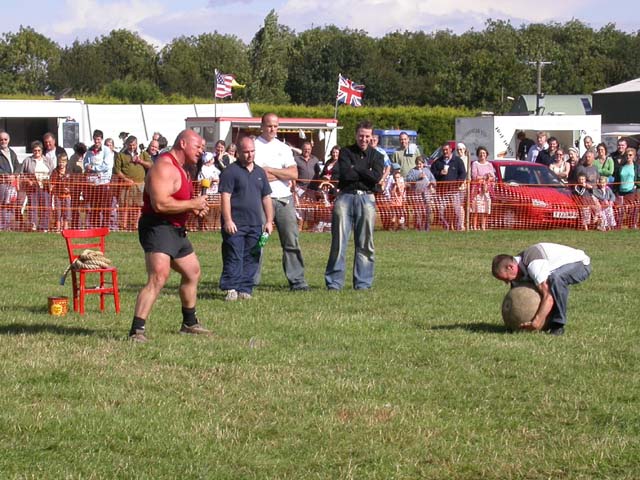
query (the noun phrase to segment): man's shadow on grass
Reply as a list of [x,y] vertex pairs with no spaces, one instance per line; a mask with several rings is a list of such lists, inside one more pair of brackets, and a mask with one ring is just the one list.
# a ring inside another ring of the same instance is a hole
[[506,327],[506,326],[493,323],[479,322],[481,323],[462,323],[454,324],[438,325],[431,327],[431,330],[465,330],[474,333],[512,334],[513,332]]
[[67,336],[91,336],[97,333],[93,330],[81,327],[71,327],[52,324],[31,324],[15,323],[13,324],[0,326],[0,335],[37,335],[45,333],[50,333]]

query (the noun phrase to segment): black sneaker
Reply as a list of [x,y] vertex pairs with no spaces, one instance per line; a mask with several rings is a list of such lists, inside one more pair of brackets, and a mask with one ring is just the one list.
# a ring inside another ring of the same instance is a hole
[[556,325],[558,326],[553,326],[549,329],[548,333],[551,335],[556,336],[562,336],[564,333],[564,327],[561,325]]
[[293,292],[305,292],[310,291],[310,287],[306,285],[302,286],[298,286],[292,287],[289,289]]

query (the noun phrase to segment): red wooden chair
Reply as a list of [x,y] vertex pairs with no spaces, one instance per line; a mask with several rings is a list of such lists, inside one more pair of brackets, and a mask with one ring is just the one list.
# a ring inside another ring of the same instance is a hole
[[[100,294],[100,310],[104,311],[105,295],[113,295],[116,313],[120,312],[120,302],[116,267],[111,266],[95,269],[71,269],[73,289],[73,305],[74,311],[84,314],[85,306],[85,294]],[[105,238],[109,233],[109,229],[105,227],[86,230],[63,230],[62,234],[65,239],[70,263],[74,262],[85,249],[98,250],[105,254]],[[99,284],[94,287],[86,287],[87,276],[99,275]],[[111,274],[111,283],[106,283],[104,277]]]

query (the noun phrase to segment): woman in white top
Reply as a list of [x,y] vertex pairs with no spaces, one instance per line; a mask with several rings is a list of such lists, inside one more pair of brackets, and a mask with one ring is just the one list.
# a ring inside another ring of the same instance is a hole
[[549,169],[555,173],[563,182],[567,182],[569,174],[571,168],[571,164],[565,159],[564,152],[561,148],[555,151],[553,162],[549,165]]
[[465,144],[461,142],[456,144],[456,155],[463,161],[467,175],[467,180],[471,179],[470,178],[470,157],[469,152]]
[[49,176],[56,166],[51,159],[43,155],[43,144],[39,141],[35,141],[31,143],[32,156],[26,158],[23,163],[22,168],[23,179],[22,184],[27,194],[30,214],[31,228],[32,232],[38,230],[47,232],[49,228],[51,201],[49,190]]

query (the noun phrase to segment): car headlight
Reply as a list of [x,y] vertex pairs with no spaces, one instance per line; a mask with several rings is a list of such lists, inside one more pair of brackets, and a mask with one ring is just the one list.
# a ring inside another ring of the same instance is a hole
[[541,200],[537,199],[531,199],[532,205],[536,207],[547,207],[548,205],[547,203]]

